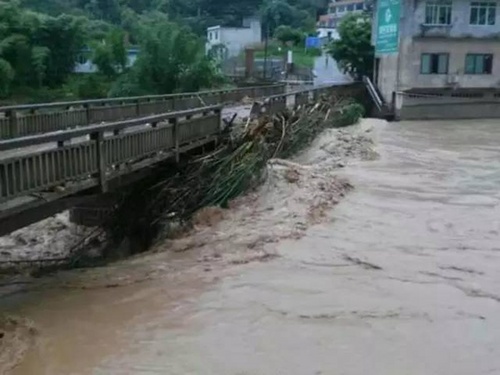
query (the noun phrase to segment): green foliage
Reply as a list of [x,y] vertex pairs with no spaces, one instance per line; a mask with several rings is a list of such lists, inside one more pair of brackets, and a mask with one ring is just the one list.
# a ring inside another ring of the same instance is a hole
[[[81,27],[82,20],[69,16],[62,16],[55,18],[22,10],[17,2],[0,2],[0,58],[10,65],[10,70],[4,62],[3,65],[4,76],[1,81],[11,83],[16,86],[23,86],[40,87],[44,85],[56,86],[62,84],[72,72],[77,54],[83,43],[84,38]],[[2,84],[2,91],[6,96],[11,85]]]
[[14,78],[15,73],[14,70],[8,61],[5,60],[0,58],[0,96],[3,97],[7,96],[10,91],[10,87],[12,82]]
[[66,15],[63,15],[56,18],[48,17],[41,17],[41,23],[39,28],[35,30],[33,38],[40,45],[48,48],[50,52],[48,58],[46,77],[46,83],[50,86],[61,85],[73,71],[76,59],[85,42],[85,36],[83,32],[84,19],[74,17]]
[[137,76],[137,72],[133,69],[131,70],[114,81],[108,93],[108,97],[117,97],[138,96],[150,94],[151,93],[143,89],[140,83],[140,80]]
[[303,45],[305,38],[305,34],[299,30],[293,28],[285,25],[281,25],[275,30],[274,37],[284,45],[290,45],[296,46]]
[[[276,31],[276,35],[283,44],[292,44],[296,64],[311,66],[313,62],[313,51],[304,51],[302,47],[303,37],[313,30],[316,16],[326,8],[328,0],[237,0],[229,2],[225,0],[0,0],[0,96],[7,97],[11,95],[23,97],[33,95],[33,100],[38,100],[43,93],[48,98],[93,97],[104,92],[114,96],[189,91],[220,84],[216,62],[226,53],[221,47],[205,57],[204,42],[197,35],[205,37],[206,27],[219,24],[239,27],[243,18],[260,15],[266,30]],[[98,75],[75,80],[72,73],[76,62],[83,48],[90,50],[89,56],[99,70]],[[140,52],[135,67],[127,68],[127,43],[140,46]],[[285,50],[275,52],[283,58]]]
[[77,98],[84,99],[92,99],[106,97],[110,88],[110,84],[108,80],[104,77],[97,75],[92,74],[88,75],[84,75],[75,80],[71,83],[70,90]]
[[125,34],[120,30],[115,29],[110,32],[103,41],[95,44],[93,48],[93,52],[92,61],[97,67],[100,73],[101,73],[108,77],[112,77],[117,75],[125,70],[127,65],[127,50],[125,44]]
[[350,125],[355,123],[364,116],[365,112],[364,107],[360,104],[356,102],[352,102],[344,106],[339,113],[336,119],[336,126],[345,126]]
[[333,41],[329,47],[329,52],[336,61],[341,69],[355,78],[359,78],[364,75],[371,76],[373,70],[374,50],[371,44],[371,20],[367,15],[359,14],[350,14],[343,19],[338,28],[340,39]]
[[142,38],[143,42],[140,48],[140,53],[136,62],[129,74],[131,83],[150,93],[164,94],[179,91],[194,91],[204,87],[210,87],[218,77],[216,68],[211,59],[206,56],[202,41],[193,34],[184,28],[172,23],[161,23],[144,30]]
[[121,11],[120,6],[117,0],[79,0],[79,6],[83,8],[95,18],[105,20],[115,24],[119,24],[121,20]]
[[274,35],[277,28],[281,25],[286,25],[295,28],[305,28],[307,29],[314,25],[314,20],[311,15],[305,10],[295,7],[285,0],[265,0],[265,1],[261,9],[261,16],[267,30],[269,31],[270,35]]
[[323,55],[323,52],[321,48],[308,48],[306,52],[309,56],[319,57]]
[[[273,58],[279,58],[284,60],[286,57],[287,51],[290,50],[293,52],[293,61],[296,66],[310,68],[314,67],[315,58],[319,55],[321,55],[321,50],[315,49],[309,49],[305,50],[303,45],[288,47],[284,48],[280,43],[274,41],[269,44],[268,51],[268,57]],[[266,52],[262,49],[255,52],[255,57],[260,58],[264,58]]]

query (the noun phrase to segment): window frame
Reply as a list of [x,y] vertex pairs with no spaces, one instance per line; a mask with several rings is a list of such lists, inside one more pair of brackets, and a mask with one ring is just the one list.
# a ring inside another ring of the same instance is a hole
[[[446,52],[428,52],[424,53],[421,53],[420,60],[420,74],[423,75],[445,75],[449,74],[449,70],[450,54]],[[429,72],[424,72],[424,66],[423,62],[424,60],[424,56],[429,56],[431,59],[433,55],[434,55],[438,56],[438,69],[436,73],[432,72],[430,68],[432,67],[432,61],[429,62]],[[444,72],[439,72],[439,56],[447,56],[446,57],[446,68]]]
[[[497,10],[498,6],[498,1],[471,1],[469,7],[469,26],[492,26],[496,25]],[[480,23],[480,13],[481,8],[485,10],[484,23]],[[490,16],[490,12],[493,12],[493,23],[488,23]],[[473,11],[476,10],[476,22],[473,22]]]
[[[433,26],[449,26],[452,24],[453,4],[452,0],[427,0],[425,3],[424,25]],[[443,9],[449,13],[445,14],[446,22],[439,22],[440,14]],[[428,22],[428,13],[431,12],[431,17],[431,22]]]
[[[464,66],[464,74],[467,75],[492,75],[493,73],[494,54],[490,53],[467,53],[465,57]],[[483,71],[481,72],[477,72],[476,65],[477,60],[475,59],[478,57],[483,57]],[[491,59],[489,68],[490,66],[489,72],[485,72],[484,70],[485,64],[485,57],[487,57],[488,55]],[[468,58],[473,58],[474,64],[472,71],[468,71],[467,69],[468,65],[467,62]]]

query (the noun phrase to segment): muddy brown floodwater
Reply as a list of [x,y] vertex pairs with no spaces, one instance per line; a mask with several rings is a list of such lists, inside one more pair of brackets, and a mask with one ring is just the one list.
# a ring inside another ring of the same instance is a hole
[[[20,318],[18,334],[17,363],[12,374],[195,374],[236,375],[240,374],[335,375],[461,375],[500,374],[500,121],[406,122],[386,124],[375,120],[364,121],[376,130],[360,130],[377,134],[377,161],[368,153],[344,146],[348,166],[343,169],[332,144],[317,142],[314,150],[298,157],[296,168],[277,161],[270,177],[283,172],[291,188],[278,178],[241,201],[228,213],[212,212],[210,225],[186,239],[166,244],[170,252],[157,247],[156,252],[101,269],[62,273],[49,278],[25,281],[28,285],[2,300],[2,310]],[[336,136],[337,142],[351,141]]]

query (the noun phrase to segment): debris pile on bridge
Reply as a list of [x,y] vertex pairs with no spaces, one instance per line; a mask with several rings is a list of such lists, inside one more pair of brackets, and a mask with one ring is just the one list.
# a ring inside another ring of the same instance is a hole
[[167,167],[164,174],[157,175],[153,181],[146,182],[129,193],[105,227],[117,239],[133,236],[139,241],[133,252],[146,250],[158,234],[167,232],[176,226],[188,224],[193,214],[203,207],[212,206],[227,207],[231,200],[259,184],[263,180],[268,160],[275,158],[287,158],[308,145],[324,128],[345,126],[355,123],[364,113],[363,107],[351,100],[339,100],[323,96],[318,102],[283,111],[278,114],[261,116],[259,119],[242,124],[227,132],[227,137],[209,154],[193,157],[177,169],[171,166]]

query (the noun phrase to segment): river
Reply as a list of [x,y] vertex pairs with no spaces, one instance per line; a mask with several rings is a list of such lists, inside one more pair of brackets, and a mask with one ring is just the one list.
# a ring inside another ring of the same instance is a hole
[[[344,148],[352,158],[344,169],[329,168],[333,159],[315,151],[328,149],[328,144],[319,145],[312,154],[305,153],[295,162],[312,165],[311,169],[297,169],[300,177],[293,191],[277,182],[264,187],[281,191],[266,198],[251,196],[261,209],[255,211],[245,200],[234,208],[235,212],[184,240],[177,241],[166,251],[160,247],[152,253],[99,269],[67,272],[31,281],[18,292],[3,299],[3,310],[31,321],[35,331],[19,337],[29,344],[13,375],[124,374],[194,374],[237,375],[242,374],[333,375],[465,375],[500,374],[500,240],[500,121],[403,122],[386,124],[376,120],[365,120],[374,130],[379,158],[357,157],[356,148]],[[328,191],[343,196],[346,178],[355,188],[336,204],[325,204],[337,198]],[[304,220],[305,207],[323,208],[316,219]]]

